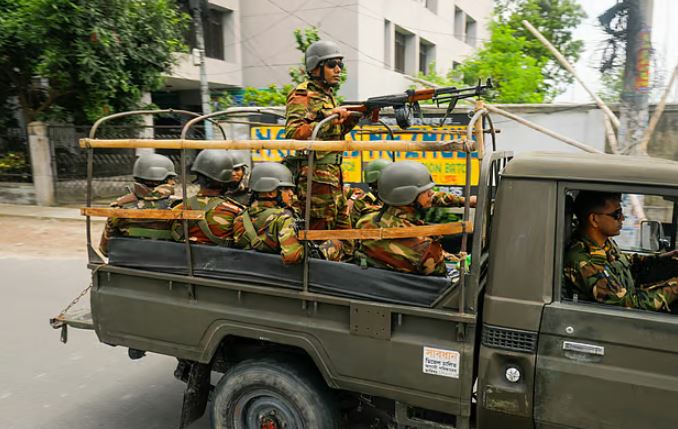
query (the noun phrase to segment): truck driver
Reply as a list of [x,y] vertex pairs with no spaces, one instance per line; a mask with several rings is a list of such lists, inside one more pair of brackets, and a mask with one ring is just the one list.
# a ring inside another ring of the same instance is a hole
[[658,255],[646,256],[621,252],[612,237],[620,234],[624,219],[620,194],[588,191],[580,191],[573,206],[579,224],[566,252],[564,267],[565,287],[580,298],[605,304],[656,311],[670,311],[669,306],[678,296],[678,276],[650,284],[636,284],[635,276],[644,265],[660,258],[670,258],[678,265],[678,250]]
[[[377,212],[372,212],[361,218],[356,226],[357,228],[408,227],[425,224],[421,219],[420,212],[431,207],[434,193],[432,189],[435,185],[429,172],[423,164],[412,161],[400,161],[387,166],[382,171],[378,181],[379,195],[385,205]],[[446,269],[443,248],[439,242],[431,237],[412,237],[395,239],[363,240],[356,255],[359,263],[401,272],[428,275],[446,275]]]

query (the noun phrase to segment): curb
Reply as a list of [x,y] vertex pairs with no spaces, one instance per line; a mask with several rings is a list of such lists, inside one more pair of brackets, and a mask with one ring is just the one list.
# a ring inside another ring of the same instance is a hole
[[[21,205],[0,203],[0,216],[13,217],[24,217],[50,219],[80,221],[85,221],[85,217],[80,215],[80,210],[76,208],[54,207],[48,207],[33,205]],[[100,218],[91,218],[95,222],[102,222],[106,219]]]

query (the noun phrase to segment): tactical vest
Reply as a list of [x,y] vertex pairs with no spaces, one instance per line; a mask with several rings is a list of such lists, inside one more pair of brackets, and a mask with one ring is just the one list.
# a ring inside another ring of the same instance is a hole
[[[169,223],[161,220],[149,221],[131,220],[126,218],[124,225],[120,225],[119,229],[125,231],[127,237],[141,238],[163,240],[172,240],[172,235]],[[147,201],[131,193],[118,199],[115,204],[124,209],[143,209],[140,205],[142,201]],[[169,198],[161,198],[163,199],[153,200],[152,209],[162,209],[166,210],[171,209],[172,200]]]
[[[243,226],[245,231],[243,235],[251,248],[258,251],[263,251],[263,240],[261,240],[257,231],[251,218],[248,210],[245,210],[242,214]],[[259,216],[266,218],[271,214],[278,211],[280,208],[275,208],[271,207],[273,208],[268,208],[260,212]]]
[[[226,201],[220,197],[211,197],[210,201],[206,204],[199,200],[198,196],[189,197],[185,202],[185,207],[190,210],[200,210],[206,213],[214,209]],[[195,221],[189,221],[189,226],[197,225],[203,234],[214,243],[218,245],[229,246],[233,239],[222,238],[215,235],[209,227],[209,225],[205,219]],[[176,232],[173,233],[175,240],[183,240],[183,232],[178,238]]]

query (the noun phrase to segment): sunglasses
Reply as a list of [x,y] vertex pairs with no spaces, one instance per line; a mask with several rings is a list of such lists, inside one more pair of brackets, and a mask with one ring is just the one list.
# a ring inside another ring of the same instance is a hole
[[618,221],[622,219],[624,217],[623,210],[620,208],[611,213],[596,213],[596,214],[608,216]]
[[345,68],[344,67],[344,63],[340,60],[329,60],[325,62],[325,66],[332,69],[338,66],[341,69]]

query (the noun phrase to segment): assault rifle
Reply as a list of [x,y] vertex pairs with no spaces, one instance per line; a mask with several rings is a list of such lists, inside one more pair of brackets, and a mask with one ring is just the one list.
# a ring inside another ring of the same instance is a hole
[[446,115],[442,118],[440,125],[442,126],[453,110],[459,100],[483,95],[487,89],[493,88],[492,80],[488,78],[484,85],[480,79],[476,86],[463,88],[451,87],[430,88],[417,90],[410,89],[401,94],[372,97],[363,102],[345,103],[342,107],[354,112],[360,112],[372,122],[378,122],[380,110],[386,107],[390,107],[394,109],[396,121],[399,127],[404,130],[411,126],[411,120],[413,115],[421,116],[421,109],[418,101],[433,100],[438,107],[447,103]]

